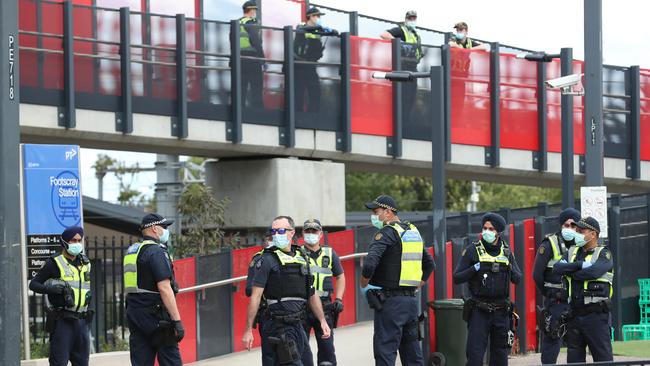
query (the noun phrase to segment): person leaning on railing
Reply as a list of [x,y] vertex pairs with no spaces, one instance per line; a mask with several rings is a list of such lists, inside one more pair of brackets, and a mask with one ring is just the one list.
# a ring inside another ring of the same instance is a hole
[[[405,14],[405,21],[398,26],[384,31],[380,36],[383,40],[401,39],[401,69],[407,71],[417,71],[418,64],[424,56],[423,50],[421,44],[421,38],[417,31],[416,25],[417,19],[417,11],[411,10]],[[417,85],[417,81],[407,82],[402,85],[402,99],[404,122],[410,121],[416,99]]]
[[448,45],[453,48],[458,48],[480,50],[489,50],[487,45],[472,39],[468,35],[468,26],[466,22],[459,22],[454,25],[455,32],[452,32]]
[[[247,1],[242,5],[243,17],[238,19],[240,26],[240,39],[239,37],[241,59],[242,95],[242,103],[245,107],[247,100],[249,107],[262,109],[264,107],[263,102],[263,72],[266,67],[262,42],[261,31],[256,17],[257,11],[257,4],[253,1]],[[233,42],[238,40],[233,40],[231,34],[230,41]]]
[[[306,111],[316,113],[320,110],[320,98],[321,94],[320,85],[320,80],[318,75],[316,62],[322,58],[325,47],[322,37],[338,35],[338,31],[323,26],[321,22],[321,16],[326,15],[317,8],[311,6],[306,13],[306,21],[296,26],[296,31],[294,43],[294,48],[295,58],[297,62],[294,67],[295,69],[295,105],[297,111],[303,111],[305,106],[305,99],[307,100]],[[302,63],[299,61],[307,61],[312,63]],[[304,98],[306,93],[309,98]]]

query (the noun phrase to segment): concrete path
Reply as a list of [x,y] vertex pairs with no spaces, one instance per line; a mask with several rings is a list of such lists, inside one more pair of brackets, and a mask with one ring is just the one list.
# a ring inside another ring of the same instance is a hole
[[[372,343],[373,329],[372,322],[363,322],[355,325],[340,328],[335,330],[335,340],[337,359],[339,365],[346,366],[364,366],[374,364],[372,348]],[[261,353],[259,348],[250,351],[246,351],[227,355],[190,364],[194,366],[226,366],[261,365]],[[540,365],[540,354],[531,354],[526,356],[511,356],[509,362],[509,366],[527,366]],[[313,335],[309,340],[315,357],[317,347]],[[638,358],[622,357],[616,356],[614,361],[635,360]],[[566,362],[566,354],[560,354],[559,363]],[[402,366],[398,359],[396,365]],[[587,360],[591,362],[589,355]],[[461,366],[459,365],[448,365],[451,366]]]

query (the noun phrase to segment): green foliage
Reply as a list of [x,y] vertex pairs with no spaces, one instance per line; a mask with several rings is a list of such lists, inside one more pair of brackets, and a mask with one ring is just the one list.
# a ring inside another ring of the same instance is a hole
[[[432,209],[432,183],[430,178],[392,175],[377,173],[360,173],[356,172],[346,174],[346,210],[351,211],[357,211],[364,210],[364,203],[369,201],[381,194],[388,194],[394,197],[404,211],[426,211]],[[541,202],[559,202],[561,198],[561,190],[553,188],[534,187],[502,184],[496,183],[480,183],[481,189],[478,206],[479,211],[494,210],[504,207],[512,208],[534,206]],[[471,181],[447,179],[446,208],[452,211],[466,211],[471,193]]]
[[[129,341],[121,338],[119,336],[114,339],[114,342],[107,342],[104,337],[100,337],[100,341],[99,346],[100,352],[108,352],[125,351],[129,351]],[[114,334],[118,334],[117,329],[114,329]]]
[[138,205],[148,207],[148,200],[142,196],[142,192],[132,187],[134,176],[142,170],[137,163],[134,165],[128,165],[124,162],[116,160],[105,154],[99,154],[96,161],[93,165],[96,177],[99,179],[103,178],[108,172],[114,173],[119,183],[119,191],[117,199],[123,206],[134,206]]
[[194,183],[186,186],[180,197],[178,208],[181,216],[185,218],[183,225],[185,230],[174,246],[175,256],[184,257],[196,255],[204,255],[220,251],[225,246],[238,247],[238,236],[226,238],[222,229],[225,224],[225,213],[230,200],[226,198],[219,200],[213,195],[211,189],[203,184]]
[[[49,358],[49,342],[45,339],[42,341],[38,341],[34,342],[33,339],[30,343],[30,359]],[[21,353],[21,359],[25,360],[24,345],[21,336],[21,343],[20,347]]]

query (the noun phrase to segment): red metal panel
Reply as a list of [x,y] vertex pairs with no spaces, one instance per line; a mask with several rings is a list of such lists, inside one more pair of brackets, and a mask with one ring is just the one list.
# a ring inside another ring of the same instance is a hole
[[351,121],[352,133],[386,136],[393,136],[392,87],[391,81],[372,79],[372,73],[376,71],[388,71],[392,70],[391,43],[387,41],[353,36],[351,40]]
[[[90,93],[94,92],[95,59],[87,57],[75,56],[74,61],[75,91],[80,92],[86,92]],[[73,7],[74,31],[75,36],[90,38],[94,38],[93,21],[93,10],[85,7]],[[74,49],[75,53],[90,54],[94,54],[93,49],[93,43],[84,41],[74,40]],[[92,5],[92,1],[86,0],[84,1],[75,1],[75,4]]]
[[452,143],[485,146],[490,146],[491,142],[490,127],[490,100],[489,96],[490,56],[488,52],[477,50],[468,50],[451,48],[451,137]]
[[640,75],[641,116],[640,123],[640,139],[641,159],[648,161],[650,160],[650,70],[641,70]]
[[[177,295],[176,300],[186,333],[184,338],[180,345],[181,355],[184,363],[195,362],[197,359],[197,345],[196,292],[191,292]],[[175,277],[180,287],[184,288],[196,285],[196,267],[195,258],[193,257],[174,261]]]
[[[355,286],[356,272],[355,260],[347,260],[342,262],[346,280],[346,290],[343,297],[344,310],[339,316],[338,326],[344,326],[356,323],[356,296],[357,286]],[[354,253],[354,230],[347,230],[328,234],[328,243],[339,256],[349,255]],[[334,282],[336,286],[336,280]]]
[[[548,151],[557,153],[561,152],[561,95],[559,91],[555,90],[547,90],[547,125]],[[585,154],[585,141],[584,139],[585,133],[583,125],[583,114],[584,112],[583,97],[573,97],[574,105],[574,154]],[[559,59],[547,64],[547,80],[560,77],[561,72]],[[584,61],[574,61],[574,73],[582,73],[584,68]]]
[[446,242],[446,253],[445,251],[446,259],[446,270],[445,277],[447,287],[446,292],[446,298],[453,298],[453,245],[451,241]]
[[[43,68],[44,88],[49,89],[63,89],[63,59],[61,54],[47,53],[43,53]],[[61,4],[41,2],[41,9],[42,32],[55,34],[59,35],[63,35],[63,13]],[[62,42],[60,38],[42,37],[42,48],[50,50],[62,50]]]
[[[19,50],[20,64],[20,86],[25,86],[34,87],[38,86],[37,53],[32,51]],[[21,0],[19,3],[19,30],[37,32],[36,23],[36,5],[35,0]],[[37,47],[37,37],[35,36],[21,34],[19,37],[19,43],[21,47]]]
[[[234,353],[245,349],[241,341],[246,327],[247,307],[249,303],[249,299],[245,294],[245,282],[236,283],[237,291],[232,294],[233,314],[232,324],[233,336],[233,347]],[[248,271],[249,265],[253,255],[261,249],[261,247],[252,247],[248,248],[238,249],[232,251],[232,277],[246,276]],[[260,346],[260,341],[257,330],[252,333],[255,340],[253,346],[256,347]]]
[[[522,285],[526,287],[526,296],[525,309],[519,309],[521,316],[525,317],[527,326],[525,330],[527,343],[526,350],[535,350],[537,346],[537,338],[536,327],[537,323],[536,300],[536,287],[532,275],[528,275],[524,274]],[[525,268],[533,270],[536,251],[535,228],[535,224],[534,219],[528,219],[524,221],[525,247],[526,252],[524,253],[525,263]]]
[[500,54],[500,105],[501,127],[500,135],[501,139],[501,147],[506,148],[528,150],[539,150],[539,136],[537,102],[537,64],[523,59],[517,59],[513,54]]

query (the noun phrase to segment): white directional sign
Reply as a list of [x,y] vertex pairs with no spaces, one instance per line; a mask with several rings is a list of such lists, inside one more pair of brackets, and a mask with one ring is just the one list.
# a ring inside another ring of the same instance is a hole
[[600,238],[607,238],[608,231],[607,202],[607,188],[603,185],[598,187],[581,187],[581,216],[585,217],[589,216],[595,218],[599,223],[601,229]]

